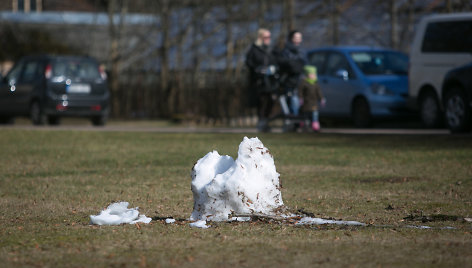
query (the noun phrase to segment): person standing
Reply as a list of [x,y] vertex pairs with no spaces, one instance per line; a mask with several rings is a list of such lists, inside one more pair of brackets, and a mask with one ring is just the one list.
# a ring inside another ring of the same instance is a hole
[[261,131],[269,131],[268,120],[272,110],[273,102],[272,94],[274,93],[276,80],[275,78],[276,72],[276,66],[277,62],[270,49],[271,39],[271,34],[269,30],[262,28],[258,30],[257,38],[254,44],[252,44],[246,55],[246,64],[249,70],[249,102],[250,106],[256,106],[259,120],[258,123],[258,129]]
[[[305,54],[300,48],[300,45],[302,41],[302,33],[296,30],[294,30],[289,33],[287,42],[284,48],[278,55],[278,61],[281,71],[281,81],[285,96],[282,96],[281,103],[283,111],[286,115],[291,114],[298,117],[300,106],[297,89],[301,76],[303,73],[303,68],[306,63]],[[284,99],[286,95],[287,99]]]
[[315,66],[306,65],[304,68],[305,73],[305,77],[300,82],[298,90],[302,105],[301,109],[304,115],[308,122],[311,122],[311,126],[312,130],[316,132],[320,131],[319,114],[318,112],[319,108],[319,102],[323,106],[325,105],[326,101],[318,84],[317,79],[317,70]]

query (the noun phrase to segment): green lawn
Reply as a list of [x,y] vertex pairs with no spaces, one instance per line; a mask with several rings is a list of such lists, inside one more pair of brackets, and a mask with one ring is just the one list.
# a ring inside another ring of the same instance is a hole
[[[241,266],[254,267],[327,265],[332,266],[436,266],[464,267],[472,264],[472,223],[461,220],[455,221],[442,220],[427,222],[403,220],[410,215],[418,216],[445,215],[472,218],[472,136],[315,135],[311,134],[260,134],[259,138],[271,150],[283,184],[282,194],[285,204],[293,210],[303,209],[319,217],[361,221],[373,225],[366,227],[325,226],[303,227],[274,223],[212,223],[213,227],[205,230],[190,228],[188,224],[168,225],[159,220],[147,225],[89,226],[89,215],[96,214],[113,201],[127,201],[149,217],[163,217],[188,218],[192,210],[193,200],[190,184],[190,171],[195,161],[211,150],[236,157],[238,146],[244,135],[238,134],[179,134],[61,131],[0,129],[0,260],[2,266],[77,267],[103,266],[148,267],[224,267]],[[429,225],[435,229],[406,229],[407,225]],[[452,230],[440,229],[447,226],[456,228]]]

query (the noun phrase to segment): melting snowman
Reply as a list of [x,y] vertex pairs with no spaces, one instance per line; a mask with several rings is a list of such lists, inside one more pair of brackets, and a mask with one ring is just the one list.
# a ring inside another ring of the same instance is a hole
[[192,170],[191,176],[192,180],[191,187],[194,198],[194,208],[189,220],[196,221],[223,221],[232,220],[231,214],[257,214],[274,215],[278,209],[283,208],[283,203],[280,188],[280,175],[276,170],[273,158],[269,151],[258,138],[249,138],[245,137],[239,146],[238,155],[236,160],[226,155],[222,156],[216,151],[210,152],[196,162]]

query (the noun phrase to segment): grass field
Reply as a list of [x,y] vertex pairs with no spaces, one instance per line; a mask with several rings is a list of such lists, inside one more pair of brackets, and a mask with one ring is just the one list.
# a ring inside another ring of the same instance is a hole
[[[472,223],[460,219],[472,216],[472,136],[406,136],[282,134],[262,134],[258,136],[271,151],[283,184],[282,194],[285,204],[293,210],[304,209],[319,217],[361,221],[373,225],[365,227],[328,226],[301,227],[263,222],[229,223],[212,223],[212,228],[204,230],[191,228],[186,224],[167,225],[159,220],[147,225],[89,226],[89,215],[96,214],[111,202],[123,200],[150,217],[189,218],[194,201],[190,189],[190,172],[194,163],[212,149],[235,157],[243,134],[179,134],[61,131],[1,129],[0,135],[0,260],[3,267],[33,266],[42,267],[93,267],[97,266],[140,267],[215,267],[332,266],[371,266],[470,267],[472,260]],[[432,216],[435,221],[427,222],[404,220],[408,216]],[[407,229],[408,225],[436,227],[432,229]]]

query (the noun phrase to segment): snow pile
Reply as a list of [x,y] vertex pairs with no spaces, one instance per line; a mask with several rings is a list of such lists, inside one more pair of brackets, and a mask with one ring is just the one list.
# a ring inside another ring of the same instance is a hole
[[206,221],[204,220],[200,220],[193,222],[188,225],[191,227],[206,229],[210,227],[209,225],[206,225]]
[[142,214],[139,214],[138,207],[134,208],[128,208],[129,202],[117,202],[110,205],[98,215],[91,215],[90,218],[92,224],[103,225],[118,225],[124,223],[134,224],[139,222],[148,223],[152,220],[151,219]]
[[236,160],[229,156],[220,156],[217,151],[210,152],[200,159],[194,166],[191,174],[192,180],[191,188],[194,196],[194,209],[189,220],[205,222],[206,220],[219,221],[230,220],[228,215],[233,213],[238,214],[249,214],[256,213],[260,214],[273,215],[277,209],[284,205],[279,187],[279,173],[277,173],[273,158],[269,151],[258,138],[250,138],[245,137],[239,146],[238,156]]
[[354,221],[345,221],[329,220],[320,218],[304,217],[303,218],[299,220],[296,224],[297,225],[316,225],[329,224],[346,225],[365,226],[366,224],[360,222]]

